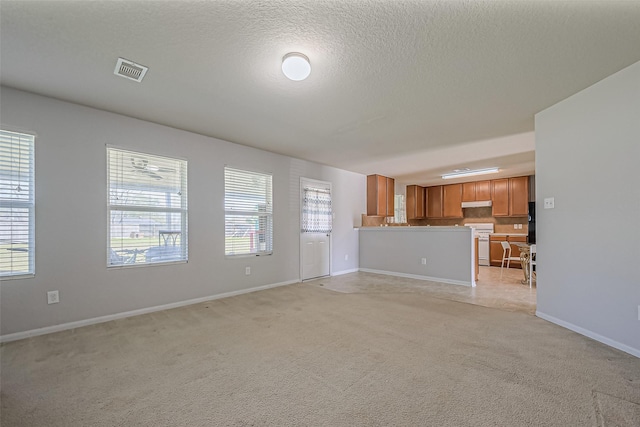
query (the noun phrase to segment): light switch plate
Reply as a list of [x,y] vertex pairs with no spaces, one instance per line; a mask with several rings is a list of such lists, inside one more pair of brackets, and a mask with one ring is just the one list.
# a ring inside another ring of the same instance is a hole
[[552,197],[550,198],[545,198],[544,201],[544,209],[553,209],[554,207],[554,198]]

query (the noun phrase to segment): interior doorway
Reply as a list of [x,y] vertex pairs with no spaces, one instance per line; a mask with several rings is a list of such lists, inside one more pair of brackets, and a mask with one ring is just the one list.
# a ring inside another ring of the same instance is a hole
[[300,205],[301,215],[300,253],[301,279],[306,280],[330,275],[331,269],[331,252],[332,210],[331,183],[301,177],[301,201]]

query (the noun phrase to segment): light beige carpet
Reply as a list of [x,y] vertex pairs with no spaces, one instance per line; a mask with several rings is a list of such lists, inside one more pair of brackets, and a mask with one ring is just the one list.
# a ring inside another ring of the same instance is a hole
[[640,426],[640,359],[601,344],[530,315],[439,299],[416,293],[343,294],[308,284],[299,284],[9,343],[1,346],[1,427],[24,426],[615,426]]

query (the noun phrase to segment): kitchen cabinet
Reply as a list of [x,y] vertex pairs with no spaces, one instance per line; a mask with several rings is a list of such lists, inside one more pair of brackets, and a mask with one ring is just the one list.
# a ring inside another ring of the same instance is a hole
[[[492,201],[492,217],[519,217],[528,215],[529,181],[528,175],[519,177],[480,181],[440,186],[427,187],[424,198],[426,206],[425,211],[426,218],[464,218],[461,202],[471,202]],[[417,191],[418,186],[412,185],[407,187],[407,212],[408,218],[423,218],[419,216],[411,217],[412,213],[415,209],[413,199],[408,199],[414,195],[409,195],[409,191]],[[415,215],[421,214],[417,209]]]
[[476,184],[475,182],[472,182],[468,183],[463,183],[462,186],[462,202],[469,202],[476,201]]
[[474,248],[475,256],[474,261],[475,281],[477,282],[479,279],[479,239],[478,237],[474,237]]
[[427,218],[443,218],[443,186],[436,186],[432,187],[426,187],[426,204]]
[[394,204],[395,200],[395,180],[392,178],[386,177],[387,191],[387,216],[393,217],[395,214]]
[[492,189],[492,212],[493,216],[528,216],[528,176],[521,177],[493,180],[491,181]]
[[509,216],[509,179],[498,179],[491,181],[492,191],[492,214],[494,217],[499,216]]
[[367,178],[367,216],[394,216],[394,197],[395,193],[394,188],[395,183],[394,179],[380,175],[369,175]]
[[528,203],[529,199],[528,188],[529,190],[528,176],[521,176],[523,177],[509,178],[509,212],[510,216],[528,216]]
[[500,266],[502,258],[503,250],[500,241],[506,241],[507,236],[490,236],[489,241],[490,244],[489,253],[490,266]]
[[406,211],[407,219],[421,219],[425,218],[425,196],[426,192],[424,187],[416,185],[408,185],[406,188]]
[[[500,236],[492,235],[490,237],[490,252],[489,256],[490,260],[490,265],[500,267],[503,254],[503,249],[500,242],[505,241],[509,242],[511,247],[511,257],[520,257],[520,252],[519,247],[513,243],[517,242],[526,243],[527,236],[523,235],[498,235]],[[517,268],[521,269],[521,263],[511,261],[509,267],[512,268]]]
[[462,202],[462,184],[454,184],[443,186],[443,218],[463,218],[463,213],[461,204]]
[[485,181],[480,181],[476,182],[476,201],[487,201],[491,200],[491,181],[487,180]]
[[[512,244],[515,242],[522,243],[526,243],[527,239],[527,236],[510,236],[512,235],[508,236],[508,242],[510,243],[512,256],[519,257],[520,255],[520,251],[519,246]],[[518,268],[522,267],[521,266],[519,262],[517,268]]]
[[491,181],[487,180],[485,181],[471,182],[462,184],[462,202],[487,201],[491,200]]

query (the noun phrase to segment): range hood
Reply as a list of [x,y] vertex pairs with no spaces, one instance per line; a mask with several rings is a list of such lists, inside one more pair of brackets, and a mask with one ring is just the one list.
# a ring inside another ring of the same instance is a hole
[[488,201],[480,201],[466,202],[462,202],[462,208],[467,208],[486,207],[491,207],[492,205],[492,201],[490,200],[486,200]]

